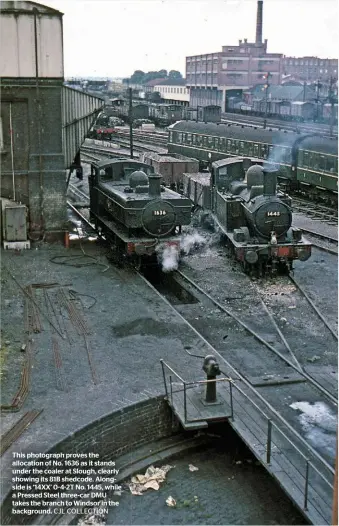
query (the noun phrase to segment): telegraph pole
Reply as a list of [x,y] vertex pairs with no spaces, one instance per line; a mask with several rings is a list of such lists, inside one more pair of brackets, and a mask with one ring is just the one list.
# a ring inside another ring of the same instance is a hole
[[316,111],[316,119],[317,123],[319,119],[319,105],[320,99],[319,95],[320,89],[322,86],[322,85],[319,80],[316,83],[316,102],[317,106]]
[[129,116],[130,136],[130,155],[133,160],[133,117],[132,98],[132,89],[130,86],[129,91]]
[[269,81],[271,74],[270,72],[267,72],[264,76],[263,78],[266,79],[266,84],[264,85],[265,91],[265,106],[264,123],[263,128],[266,129],[267,118],[268,110],[268,91],[270,86]]

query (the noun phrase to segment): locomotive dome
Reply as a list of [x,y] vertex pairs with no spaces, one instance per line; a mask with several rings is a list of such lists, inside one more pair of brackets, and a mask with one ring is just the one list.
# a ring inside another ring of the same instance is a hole
[[246,172],[245,179],[247,183],[247,186],[250,187],[260,185],[264,184],[263,183],[263,169],[261,165],[255,164],[250,167]]
[[136,188],[137,186],[141,186],[148,185],[148,177],[145,172],[141,171],[142,170],[139,170],[132,172],[130,176],[129,177],[129,184],[131,188]]

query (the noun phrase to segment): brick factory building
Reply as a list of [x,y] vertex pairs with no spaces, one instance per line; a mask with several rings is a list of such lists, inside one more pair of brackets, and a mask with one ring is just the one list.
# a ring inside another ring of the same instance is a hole
[[222,111],[226,110],[226,98],[240,96],[243,90],[257,84],[265,84],[264,74],[270,72],[270,84],[277,85],[281,83],[282,67],[282,54],[272,53],[267,53],[267,39],[262,43],[263,5],[263,1],[259,0],[258,5],[255,43],[249,43],[246,38],[243,43],[241,39],[238,45],[226,45],[222,47],[222,51],[210,54],[186,57],[186,72],[187,86],[190,90],[190,106],[195,107],[213,104],[222,106]]
[[303,81],[310,82],[315,82],[319,80],[324,82],[328,81],[330,77],[332,77],[337,80],[338,78],[338,59],[324,59],[316,57],[288,57],[284,56],[282,62],[282,70],[284,75],[290,75]]

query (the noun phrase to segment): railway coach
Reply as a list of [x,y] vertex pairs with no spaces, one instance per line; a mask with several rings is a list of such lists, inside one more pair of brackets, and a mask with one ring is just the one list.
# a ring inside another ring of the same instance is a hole
[[246,156],[280,164],[279,183],[286,192],[300,192],[312,198],[319,198],[328,202],[337,203],[338,161],[337,142],[333,139],[328,139],[309,134],[302,134],[261,129],[222,124],[207,123],[200,123],[189,121],[179,121],[169,127],[168,152],[174,154],[180,154],[195,158],[200,162],[200,169],[211,167],[211,163],[228,157]]

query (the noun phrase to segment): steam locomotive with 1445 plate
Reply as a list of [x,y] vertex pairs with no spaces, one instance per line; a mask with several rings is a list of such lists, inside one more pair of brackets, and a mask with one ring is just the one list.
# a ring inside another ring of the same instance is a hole
[[305,261],[311,256],[311,244],[303,238],[301,230],[292,226],[291,198],[277,188],[278,167],[274,164],[251,158],[235,157],[213,162],[211,173],[184,174],[184,192],[196,206],[210,211],[213,220],[218,226],[231,252],[241,264],[245,272],[255,273],[262,277],[265,273],[275,274],[279,270],[291,270],[295,259]]

